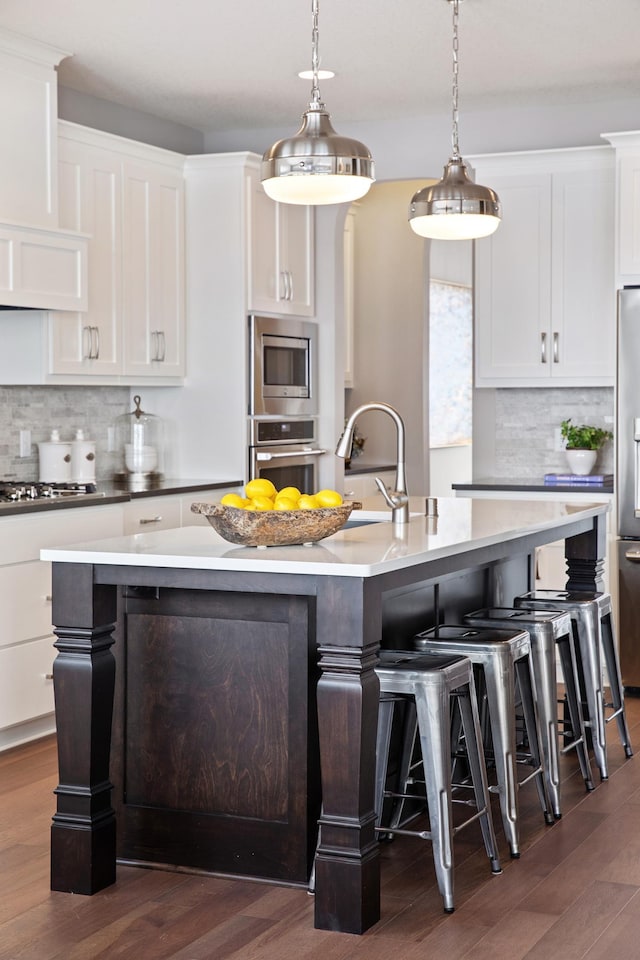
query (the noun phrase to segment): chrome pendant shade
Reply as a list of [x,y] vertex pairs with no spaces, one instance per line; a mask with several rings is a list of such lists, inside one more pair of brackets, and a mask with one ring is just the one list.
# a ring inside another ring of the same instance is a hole
[[275,200],[286,203],[319,205],[349,202],[364,196],[374,180],[374,162],[368,149],[362,142],[337,134],[330,121],[330,116],[320,97],[318,81],[318,0],[312,0],[313,33],[312,38],[312,67],[313,77],[310,103],[302,118],[302,124],[298,131],[290,137],[278,141],[265,152],[262,159],[261,178],[266,194]]
[[475,183],[469,179],[463,159],[458,156],[452,156],[445,167],[442,179],[435,184],[422,188],[411,199],[409,219],[411,227],[418,235],[433,239],[472,239],[488,236],[494,232],[499,224],[501,215],[499,198],[492,189]]
[[468,177],[467,169],[458,147],[458,12],[459,0],[447,0],[453,7],[453,51],[452,154],[444,170],[442,179],[435,184],[422,188],[412,198],[409,209],[409,223],[415,233],[425,238],[462,240],[486,237],[493,233],[500,223],[501,211],[499,198],[493,189],[475,183]]

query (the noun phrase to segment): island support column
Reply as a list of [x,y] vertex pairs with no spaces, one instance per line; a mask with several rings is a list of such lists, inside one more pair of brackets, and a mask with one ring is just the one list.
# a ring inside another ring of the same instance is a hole
[[115,672],[115,662],[110,650],[116,615],[116,587],[93,584],[93,566],[73,563],[53,564],[53,618],[58,654],[53,667],[58,749],[59,784],[56,789],[57,811],[53,818],[51,837],[51,890],[91,895],[116,881],[115,815],[111,805],[111,784],[109,780],[109,767]]
[[320,820],[320,840],[315,863],[315,928],[360,934],[377,922],[380,916],[380,867],[373,806],[375,773],[375,754],[379,691],[379,682],[375,672],[381,636],[381,598],[367,588],[370,581],[353,578],[322,578],[317,599],[317,641],[319,649],[321,674],[317,694],[322,784],[322,812]]
[[606,514],[602,513],[593,518],[593,529],[565,540],[565,555],[567,563],[567,576],[566,591],[571,592],[604,592],[603,574],[607,550],[606,533]]

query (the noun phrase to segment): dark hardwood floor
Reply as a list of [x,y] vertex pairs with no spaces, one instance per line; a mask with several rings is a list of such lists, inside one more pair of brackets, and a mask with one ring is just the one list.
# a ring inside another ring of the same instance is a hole
[[389,960],[427,960],[430,956],[455,960],[636,960],[640,954],[640,699],[627,697],[627,711],[638,756],[626,761],[613,723],[608,726],[611,777],[587,795],[573,755],[563,759],[563,818],[551,827],[545,826],[532,785],[520,791],[524,814],[521,860],[510,861],[496,808],[495,817],[504,869],[500,876],[492,876],[475,827],[456,837],[456,912],[445,916],[435,884],[429,844],[406,837],[382,846],[382,920],[362,937],[313,930],[313,899],[303,890],[221,878],[120,867],[116,885],[92,897],[49,892],[49,830],[57,779],[55,741],[50,738],[0,754],[0,960],[262,960]]

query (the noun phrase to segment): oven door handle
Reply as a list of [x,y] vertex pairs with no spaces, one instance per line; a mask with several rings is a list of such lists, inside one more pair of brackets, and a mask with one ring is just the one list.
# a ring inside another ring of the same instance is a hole
[[256,452],[256,460],[262,462],[280,459],[298,459],[302,457],[322,455],[326,453],[326,449],[311,449],[307,450],[299,450],[295,452],[270,453],[266,452]]

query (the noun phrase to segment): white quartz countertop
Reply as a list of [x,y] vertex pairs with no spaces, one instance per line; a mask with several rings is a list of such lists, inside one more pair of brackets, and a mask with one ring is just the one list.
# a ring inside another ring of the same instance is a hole
[[408,524],[393,525],[389,512],[369,511],[368,504],[379,505],[379,499],[364,502],[365,510],[352,513],[353,520],[384,519],[364,526],[346,527],[330,537],[312,545],[261,548],[236,546],[224,540],[210,527],[192,526],[44,549],[40,558],[46,561],[187,569],[367,577],[471,551],[475,548],[513,541],[524,535],[556,528],[573,520],[592,517],[608,509],[608,505],[601,503],[586,504],[476,499],[438,498],[438,519],[427,518],[424,514],[424,498],[411,498],[412,518]]

